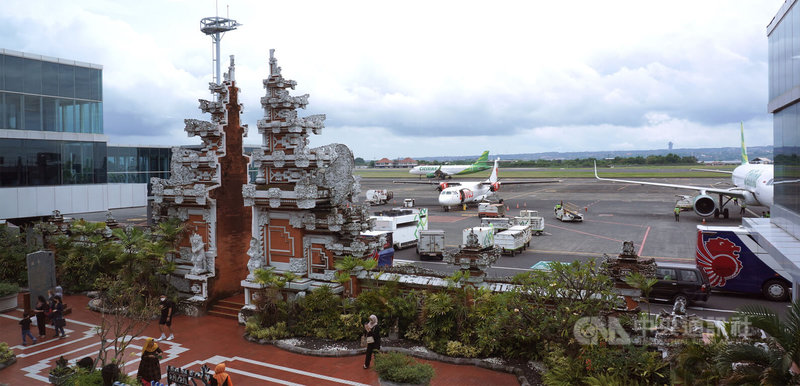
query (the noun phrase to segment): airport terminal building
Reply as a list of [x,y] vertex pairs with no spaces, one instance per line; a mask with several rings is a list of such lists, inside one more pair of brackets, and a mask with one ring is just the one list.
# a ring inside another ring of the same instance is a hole
[[146,183],[109,183],[108,140],[103,131],[103,105],[102,66],[98,65],[8,50],[0,48],[0,203],[0,219],[46,216],[56,209],[64,213],[92,212],[124,207],[142,206],[146,204]]
[[774,146],[774,203],[771,208],[771,219],[745,219],[744,224],[751,232],[758,243],[783,264],[794,278],[793,293],[795,300],[800,296],[800,102],[800,36],[800,7],[797,0],[787,0],[767,27],[769,50],[769,92],[768,111],[773,114]]

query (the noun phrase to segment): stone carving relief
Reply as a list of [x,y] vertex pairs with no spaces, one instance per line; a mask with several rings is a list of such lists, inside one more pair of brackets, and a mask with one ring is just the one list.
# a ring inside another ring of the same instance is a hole
[[254,281],[254,272],[258,269],[263,268],[264,264],[260,244],[256,238],[251,238],[250,245],[247,253],[250,258],[247,265],[249,271],[249,275],[247,276],[247,280]]
[[190,238],[191,246],[191,261],[193,266],[190,272],[194,275],[198,275],[206,271],[206,259],[204,247],[204,244],[202,240],[202,236],[194,232]]
[[247,184],[242,186],[242,192],[244,204],[246,206],[254,206],[255,204],[256,190],[256,186],[251,184]]

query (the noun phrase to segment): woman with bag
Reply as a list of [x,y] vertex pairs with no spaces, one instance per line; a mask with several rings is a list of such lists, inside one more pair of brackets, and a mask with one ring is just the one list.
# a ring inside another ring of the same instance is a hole
[[369,318],[369,322],[365,324],[365,333],[364,335],[366,343],[366,355],[363,368],[365,369],[369,368],[372,356],[374,351],[380,350],[380,334],[377,316],[373,314]]
[[161,378],[160,361],[162,351],[153,338],[147,338],[144,345],[141,355],[141,360],[138,367],[137,376],[137,380],[147,382],[148,384],[152,381],[160,381]]
[[67,338],[64,329],[66,323],[63,314],[64,309],[62,299],[60,296],[54,296],[54,305],[51,311],[51,317],[53,321],[56,332],[55,337]]

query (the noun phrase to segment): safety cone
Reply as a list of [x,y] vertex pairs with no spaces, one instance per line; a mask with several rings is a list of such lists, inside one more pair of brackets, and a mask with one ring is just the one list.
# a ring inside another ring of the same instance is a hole
[[706,223],[705,217],[703,220],[702,218],[702,224],[705,225]]
[[506,209],[507,210],[505,211],[510,212],[510,208],[507,204]]
[[528,203],[524,202],[523,207],[526,208],[527,208],[527,204]]
[[584,208],[586,210],[584,211],[588,213],[588,206]]
[[519,205],[517,202],[516,207],[516,209],[519,209]]

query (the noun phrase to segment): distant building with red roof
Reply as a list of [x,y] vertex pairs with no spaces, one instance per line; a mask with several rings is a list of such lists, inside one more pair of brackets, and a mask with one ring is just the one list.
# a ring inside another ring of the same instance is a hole
[[378,168],[390,168],[394,166],[394,161],[390,160],[387,158],[383,158],[375,162],[375,167]]
[[406,157],[405,159],[399,160],[395,162],[395,167],[402,168],[412,168],[418,165],[417,161],[411,158]]

